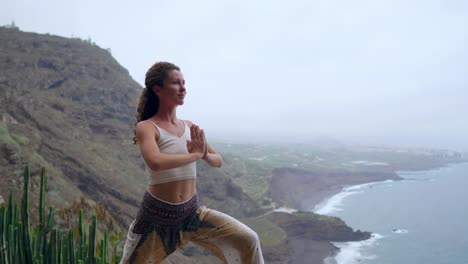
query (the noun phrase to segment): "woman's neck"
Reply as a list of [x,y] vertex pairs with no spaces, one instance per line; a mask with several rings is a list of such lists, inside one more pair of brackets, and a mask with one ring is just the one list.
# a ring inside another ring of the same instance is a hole
[[160,121],[167,122],[175,124],[177,124],[176,108],[175,107],[171,109],[170,108],[160,107],[154,117],[155,118]]

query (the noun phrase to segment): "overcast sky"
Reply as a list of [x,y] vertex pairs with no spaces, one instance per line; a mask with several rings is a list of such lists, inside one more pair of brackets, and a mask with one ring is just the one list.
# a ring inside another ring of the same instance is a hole
[[114,57],[127,69],[135,80],[143,85],[145,72],[156,61],[165,60],[173,62],[180,66],[186,79],[188,92],[185,105],[178,109],[179,117],[192,120],[206,130],[208,137],[226,139],[279,141],[306,141],[320,136],[352,143],[439,147],[468,151],[468,1],[436,0],[357,0],[221,1],[217,0],[179,1],[50,1],[0,0],[0,25],[14,23],[22,30],[72,37],[89,38],[102,48],[110,48]]

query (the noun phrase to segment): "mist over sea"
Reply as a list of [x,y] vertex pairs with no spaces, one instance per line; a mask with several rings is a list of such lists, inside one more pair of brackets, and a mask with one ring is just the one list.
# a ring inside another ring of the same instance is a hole
[[387,181],[350,187],[313,209],[318,213],[337,216],[343,219],[347,224],[356,229],[374,232],[374,237],[365,242],[335,243],[342,251],[334,258],[338,264],[352,264],[356,263],[365,264],[461,264],[468,263],[468,163],[450,165],[450,166],[435,170],[416,172],[402,172],[398,173],[406,180],[398,181]]

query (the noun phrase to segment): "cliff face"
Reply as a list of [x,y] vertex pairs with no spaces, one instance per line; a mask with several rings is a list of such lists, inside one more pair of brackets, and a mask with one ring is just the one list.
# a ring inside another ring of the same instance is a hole
[[130,139],[132,130],[134,103],[140,88],[130,77],[127,71],[114,60],[107,51],[84,41],[31,33],[26,33],[11,29],[0,28],[0,91],[1,104],[0,111],[2,128],[13,140],[2,139],[2,168],[0,172],[8,184],[2,186],[2,194],[9,188],[18,189],[19,174],[26,163],[30,163],[33,170],[37,172],[42,164],[46,166],[49,178],[49,191],[52,195],[52,203],[63,206],[82,196],[104,203],[109,210],[123,213],[117,216],[121,221],[130,216],[138,202],[141,191],[144,187],[144,176],[137,158],[136,148],[131,147]]

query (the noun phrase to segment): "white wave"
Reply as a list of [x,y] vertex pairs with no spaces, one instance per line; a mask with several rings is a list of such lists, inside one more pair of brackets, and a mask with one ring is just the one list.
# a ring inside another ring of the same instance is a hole
[[345,198],[351,195],[359,193],[360,192],[354,191],[343,191],[333,196],[327,200],[321,203],[314,207],[313,212],[317,213],[318,214],[329,215],[334,212],[343,210],[341,208],[342,202]]
[[264,157],[254,157],[248,158],[249,160],[262,161],[266,159],[266,156],[262,156]]
[[297,212],[299,210],[293,209],[295,208],[283,207],[279,207],[281,208],[277,208],[272,211],[277,212],[282,212],[289,213],[289,214]]
[[389,164],[385,162],[375,162],[369,161],[360,160],[356,161],[352,161],[351,164],[363,165],[368,166],[388,166]]
[[357,185],[355,185],[343,188],[341,192],[320,203],[314,207],[313,212],[318,214],[329,215],[335,212],[342,210],[341,206],[345,198],[354,194],[362,193],[364,189],[372,188],[373,186],[382,185],[387,185],[394,182],[393,180],[387,180],[385,181],[368,183]]
[[398,229],[394,228],[396,229],[392,229],[392,232],[396,234],[407,234],[409,231],[405,229]]
[[375,255],[367,255],[363,253],[363,249],[368,248],[376,244],[378,240],[383,238],[383,236],[376,233],[373,233],[371,237],[368,240],[352,242],[333,242],[334,245],[340,249],[339,253],[335,257],[336,263],[341,264],[355,264],[360,263],[364,260],[376,259],[378,257]]
[[342,190],[347,191],[355,191],[364,189],[369,188],[371,188],[375,186],[386,185],[395,181],[393,180],[386,180],[384,181],[374,182],[357,185],[355,185],[348,187],[346,187]]

